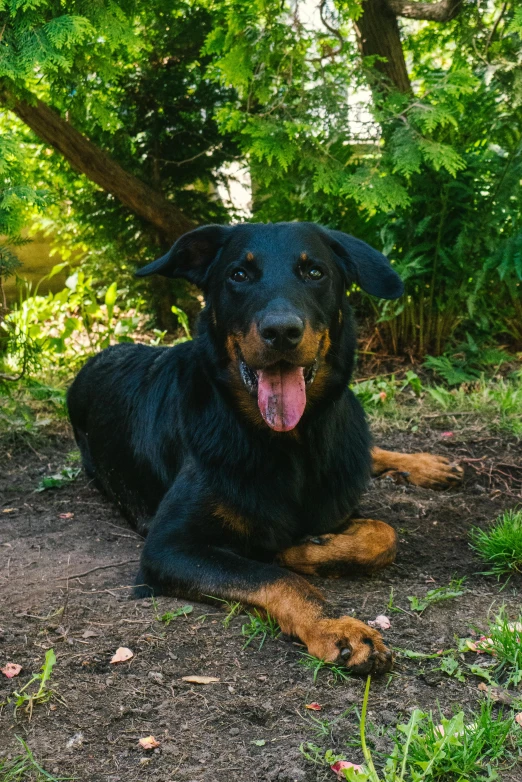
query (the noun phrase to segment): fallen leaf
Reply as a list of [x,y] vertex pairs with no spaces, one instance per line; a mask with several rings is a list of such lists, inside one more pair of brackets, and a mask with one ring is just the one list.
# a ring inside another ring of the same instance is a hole
[[466,644],[468,649],[473,652],[479,654],[489,653],[494,655],[494,652],[488,647],[491,647],[493,643],[491,639],[485,636],[481,636],[478,641],[474,642],[467,638]]
[[313,702],[305,705],[305,708],[310,710],[319,711],[323,708],[321,706],[318,702]]
[[518,713],[517,713],[514,718],[518,725],[522,726],[522,712]]
[[151,750],[156,748],[160,746],[160,742],[159,742],[151,735],[139,739],[139,744],[143,749],[147,750]]
[[4,513],[10,513],[14,512],[18,510],[17,508],[6,508],[1,511]]
[[132,658],[134,654],[129,648],[121,647],[117,649],[110,662],[113,664],[123,662],[128,660]]
[[8,678],[12,678],[18,676],[22,670],[22,666],[18,664],[14,663],[8,663],[1,669],[0,669],[3,674]]
[[348,768],[352,769],[356,772],[363,772],[364,770],[361,765],[354,764],[348,761],[338,761],[329,767],[333,770],[337,775],[340,775],[343,769],[348,769]]
[[375,620],[369,621],[368,625],[372,626],[382,630],[386,630],[390,628],[391,624],[390,620],[387,616],[383,615],[378,615]]
[[182,677],[182,680],[191,683],[205,685],[218,682],[220,681],[219,678],[208,676],[201,676],[194,675],[190,676]]
[[83,632],[82,637],[83,639],[87,639],[90,638],[99,636],[98,632],[88,629],[87,629]]
[[266,745],[266,740],[262,739],[258,740],[253,740],[251,743],[257,746],[261,747]]
[[59,518],[64,519],[70,519],[74,518],[74,513],[70,512],[65,512],[67,513],[63,513],[59,514]]

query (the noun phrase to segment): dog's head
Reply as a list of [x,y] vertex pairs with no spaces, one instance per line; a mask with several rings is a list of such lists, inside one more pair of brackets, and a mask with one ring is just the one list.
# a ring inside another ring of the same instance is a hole
[[155,273],[170,277],[184,277],[201,288],[205,294],[208,323],[228,365],[230,382],[246,399],[245,406],[258,415],[275,431],[284,432],[293,429],[302,417],[308,400],[325,388],[330,364],[339,359],[339,342],[344,328],[349,328],[346,289],[355,281],[367,293],[386,299],[395,299],[403,293],[402,282],[385,256],[354,237],[309,223],[278,223],[272,224],[208,225],[183,235],[166,255],[138,271],[138,277]]

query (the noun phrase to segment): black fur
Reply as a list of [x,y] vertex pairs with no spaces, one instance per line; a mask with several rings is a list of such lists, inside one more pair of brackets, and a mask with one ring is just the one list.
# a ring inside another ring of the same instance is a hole
[[[348,386],[354,363],[355,337],[346,288],[354,280],[372,294],[393,299],[402,293],[402,284],[385,257],[353,237],[306,223],[264,225],[207,226],[182,237],[167,255],[137,273],[186,277],[202,287],[206,302],[194,340],[169,349],[126,344],[108,348],[87,362],[67,394],[69,413],[86,471],[106,495],[115,501],[140,532],[148,533],[138,577],[138,595],[149,592],[189,595],[214,594],[225,597],[279,578],[285,571],[274,563],[275,554],[307,537],[346,527],[370,476],[370,440],[362,409]],[[328,327],[331,346],[326,356],[327,372],[323,393],[308,405],[294,433],[273,431],[250,420],[238,404],[231,382],[231,358],[225,344],[230,333],[246,332],[275,301],[282,302],[314,329]],[[248,530],[242,533],[221,522],[214,511],[222,504],[246,519]],[[305,280],[299,260],[302,253],[326,272],[320,282]],[[240,266],[250,276],[246,283],[230,280],[230,272]],[[244,262],[246,253],[254,254],[251,266]]]

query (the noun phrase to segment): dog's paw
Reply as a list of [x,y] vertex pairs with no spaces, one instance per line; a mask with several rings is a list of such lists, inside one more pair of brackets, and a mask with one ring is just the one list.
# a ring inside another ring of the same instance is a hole
[[359,620],[349,617],[343,617],[336,619],[323,619],[318,621],[315,626],[312,635],[306,639],[309,654],[327,662],[345,665],[349,671],[357,675],[382,675],[391,669],[393,661],[392,652],[385,646],[381,634]]
[[397,483],[407,483],[426,488],[435,489],[444,489],[459,486],[462,482],[465,470],[459,465],[444,457],[427,453],[420,453],[416,454],[401,454],[400,464],[398,468],[387,472],[385,477],[389,477]]

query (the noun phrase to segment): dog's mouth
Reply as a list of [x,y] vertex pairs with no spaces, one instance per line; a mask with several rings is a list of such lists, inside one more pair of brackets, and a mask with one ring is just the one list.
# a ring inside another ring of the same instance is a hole
[[273,364],[265,368],[255,370],[248,365],[239,352],[239,369],[242,381],[250,394],[257,396],[258,407],[263,418],[269,427],[278,432],[284,432],[292,430],[298,423],[304,412],[306,404],[306,390],[314,381],[319,363],[318,358],[308,367],[296,366],[284,361]]

